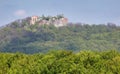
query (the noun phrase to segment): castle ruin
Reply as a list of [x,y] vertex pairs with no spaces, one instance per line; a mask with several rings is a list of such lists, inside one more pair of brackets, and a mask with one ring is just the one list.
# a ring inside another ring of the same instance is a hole
[[68,22],[68,19],[66,18],[62,15],[58,15],[53,17],[51,16],[46,16],[48,17],[43,16],[39,17],[40,16],[32,16],[30,22],[31,25],[37,24],[40,25],[54,25],[56,27],[66,26]]

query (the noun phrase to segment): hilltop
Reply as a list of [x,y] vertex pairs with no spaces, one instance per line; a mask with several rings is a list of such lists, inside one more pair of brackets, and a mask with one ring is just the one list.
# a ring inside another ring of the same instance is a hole
[[[120,27],[110,23],[106,25],[105,24],[97,25],[82,24],[78,23],[79,24],[68,23],[68,21],[66,17],[60,16],[56,18],[54,17],[47,17],[41,16],[45,18],[43,18],[36,16],[32,16],[34,17],[28,17],[24,19],[17,20],[11,23],[10,23],[4,27],[3,26],[0,30],[0,52],[16,52],[31,53],[46,52],[50,50],[59,50],[63,49],[67,50],[71,50],[75,52],[77,52],[81,50],[87,50],[102,51],[109,50],[113,49],[120,50]],[[63,20],[64,17],[64,22]],[[42,22],[45,21],[47,22]],[[32,19],[33,18],[35,19]]]
[[20,27],[24,27],[32,25],[36,25],[37,23],[38,26],[47,25],[51,25],[57,27],[67,26],[68,22],[68,18],[64,17],[64,15],[60,14],[62,15],[50,16],[43,16],[45,15],[39,16],[35,16],[27,17],[23,19],[19,19],[7,25],[10,26],[15,26]]

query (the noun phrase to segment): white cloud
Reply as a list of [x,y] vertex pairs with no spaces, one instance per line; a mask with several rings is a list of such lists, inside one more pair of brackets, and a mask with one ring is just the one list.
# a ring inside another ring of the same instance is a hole
[[18,10],[14,12],[14,15],[17,16],[25,16],[26,15],[26,11],[24,10]]

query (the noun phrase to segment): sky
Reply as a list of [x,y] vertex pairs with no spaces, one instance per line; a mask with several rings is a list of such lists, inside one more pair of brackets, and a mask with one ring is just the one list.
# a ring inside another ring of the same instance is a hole
[[54,16],[60,14],[65,14],[63,15],[69,19],[69,22],[78,23],[82,22],[80,23],[97,24],[104,24],[109,22],[114,23],[118,25],[120,24],[120,0],[0,0],[0,26],[3,26],[15,20],[24,18],[30,16],[36,15],[40,16],[44,14],[45,15],[47,16],[48,15]]

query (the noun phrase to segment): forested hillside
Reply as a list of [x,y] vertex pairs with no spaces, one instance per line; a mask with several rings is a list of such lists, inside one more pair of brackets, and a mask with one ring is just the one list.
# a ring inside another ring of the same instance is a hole
[[77,52],[81,50],[91,50],[100,51],[113,49],[120,50],[120,27],[113,24],[103,25],[105,24],[97,25],[93,25],[83,24],[85,25],[77,24],[68,24],[68,26],[58,27],[60,28],[55,27],[52,25],[49,26],[45,25],[39,26],[38,24],[30,25],[29,24],[27,21],[28,18],[22,21],[23,22],[17,21],[13,22],[6,26],[0,28],[0,51],[3,52],[18,52],[29,53],[46,52],[49,50],[53,49],[56,50],[66,49],[67,50],[71,50],[75,52]]
[[42,53],[30,55],[19,53],[0,53],[0,74],[120,74],[120,52],[114,50],[101,52],[85,51],[81,51],[77,53],[74,53],[70,51],[60,50],[62,51],[58,50],[60,51],[51,51],[45,54],[42,54]]

